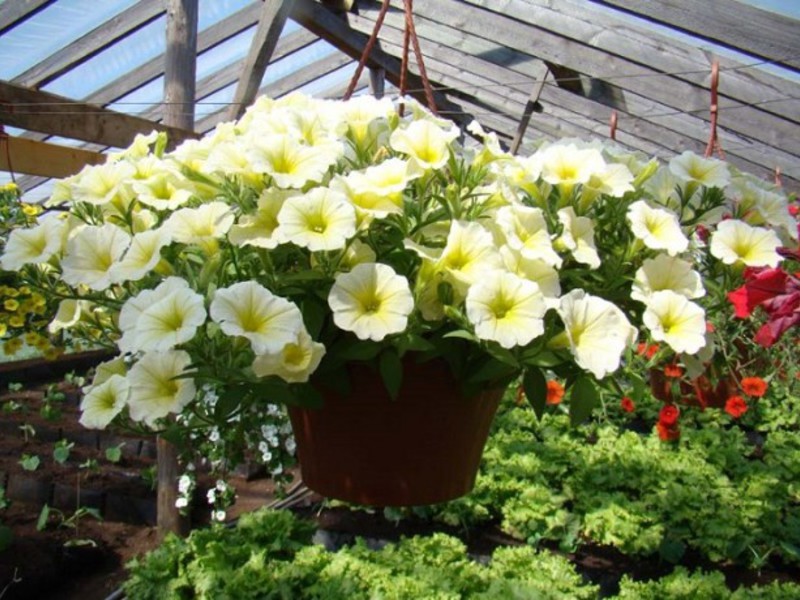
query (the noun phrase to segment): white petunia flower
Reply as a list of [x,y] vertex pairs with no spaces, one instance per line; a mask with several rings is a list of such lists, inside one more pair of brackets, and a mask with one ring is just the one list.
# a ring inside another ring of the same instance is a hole
[[652,293],[647,299],[646,308],[642,320],[651,333],[653,339],[657,341],[663,341],[676,352],[680,353],[695,354],[706,344],[706,326],[704,310],[684,296],[670,290],[665,290]]
[[563,296],[556,310],[564,323],[566,340],[578,365],[593,374],[598,380],[618,369],[623,351],[635,342],[637,332],[618,307],[604,299],[587,294],[582,290],[576,289]]
[[262,192],[258,200],[256,213],[242,216],[237,224],[232,226],[229,233],[229,238],[232,244],[239,246],[249,245],[269,249],[274,249],[281,243],[275,233],[279,225],[277,217],[286,199],[298,195],[295,191],[276,190],[271,187]]
[[211,240],[215,240],[224,237],[233,224],[235,216],[230,207],[224,202],[217,201],[203,204],[195,208],[183,208],[172,213],[162,227],[170,233],[173,240],[185,244],[192,244],[205,245]]
[[65,299],[60,301],[56,314],[53,319],[48,325],[48,332],[54,334],[72,327],[78,323],[82,315],[91,311],[91,304],[85,300]]
[[110,274],[112,281],[118,283],[126,281],[137,281],[143,278],[153,270],[161,259],[160,250],[171,243],[169,232],[162,228],[160,229],[148,230],[137,233],[133,236],[129,247],[122,260],[111,267]]
[[131,419],[138,421],[142,421],[151,426],[159,419],[171,413],[178,413],[194,398],[196,391],[194,380],[188,377],[182,377],[191,363],[191,357],[187,352],[174,350],[165,352],[147,352],[131,368],[127,377],[130,384],[129,408]]
[[693,182],[708,187],[725,188],[730,182],[730,174],[726,163],[713,158],[704,158],[691,151],[685,151],[680,156],[672,158],[669,163],[669,168],[672,173],[683,182]]
[[337,250],[345,247],[347,240],[356,233],[356,211],[343,194],[327,188],[314,188],[305,195],[287,199],[277,216],[279,224],[275,234],[281,241],[290,242],[309,249],[311,252]]
[[541,151],[541,176],[544,181],[553,185],[571,186],[588,183],[592,177],[605,173],[608,167],[599,150],[592,148],[579,148],[573,144],[553,144]]
[[272,375],[276,375],[285,381],[291,383],[300,383],[308,381],[309,376],[316,370],[325,353],[325,346],[313,340],[306,330],[301,330],[295,341],[288,343],[278,352],[257,355],[252,365],[253,372],[259,377],[264,377]]
[[518,205],[501,207],[496,213],[496,223],[509,247],[518,252],[527,259],[537,259],[555,267],[561,267],[562,259],[553,248],[543,211],[541,209]]
[[484,275],[494,271],[502,266],[502,259],[492,237],[491,233],[477,222],[452,221],[445,247],[435,262],[435,270],[443,272],[448,282],[452,284],[460,294],[465,294],[468,287],[481,279]]
[[6,242],[4,252],[0,258],[0,268],[7,271],[17,271],[26,264],[38,264],[45,263],[61,251],[63,235],[67,226],[65,221],[55,218],[48,218],[30,228],[18,228],[12,230]]
[[541,260],[524,258],[519,252],[513,250],[506,245],[500,249],[505,267],[508,271],[537,284],[548,307],[553,309],[558,303],[558,299],[561,294],[561,289],[558,271],[552,266]]
[[475,333],[480,339],[495,341],[505,348],[525,345],[543,333],[544,329],[543,317],[547,309],[543,296],[537,284],[510,273],[493,273],[469,288],[466,299],[466,309],[467,317],[474,327]]
[[588,265],[592,270],[600,267],[600,258],[597,252],[594,240],[594,224],[590,218],[577,216],[573,208],[569,206],[558,210],[558,218],[563,227],[562,235],[556,240],[556,246],[569,250],[576,261]]
[[698,298],[705,295],[705,291],[700,274],[692,269],[692,265],[684,260],[664,254],[659,254],[654,258],[645,260],[642,266],[636,272],[631,294],[631,298],[646,303],[648,296],[658,291],[669,290],[682,295],[690,299]]
[[114,374],[101,383],[92,386],[85,394],[80,404],[81,414],[79,422],[85,427],[95,429],[104,429],[122,410],[126,406],[130,392],[130,384],[126,378],[118,374]]
[[427,120],[416,120],[405,127],[397,129],[392,133],[389,142],[392,149],[410,156],[421,168],[425,170],[442,168],[449,159],[451,145],[457,136],[457,129],[444,129],[431,121]]
[[81,226],[68,241],[61,264],[62,268],[62,278],[67,285],[77,286],[82,284],[99,291],[107,289],[112,283],[112,269],[122,256],[130,244],[131,236],[119,227],[111,224],[105,224],[101,226]]
[[350,272],[337,275],[328,297],[328,303],[333,312],[334,323],[341,329],[354,332],[359,339],[366,340],[381,341],[388,335],[405,330],[409,316],[414,307],[414,301],[406,278],[397,274],[390,266],[378,263],[362,263],[353,268]]
[[633,234],[649,248],[656,250],[666,250],[672,257],[688,248],[689,241],[682,231],[677,215],[668,209],[651,207],[644,201],[633,202],[628,208],[627,217]]
[[127,204],[133,195],[127,184],[134,177],[135,167],[127,161],[118,162],[109,162],[98,165],[88,165],[81,170],[73,180],[73,184],[71,189],[72,199],[78,202],[84,202],[98,206],[115,203]]
[[230,336],[241,336],[247,338],[256,354],[280,352],[285,345],[296,341],[297,337],[304,327],[302,315],[298,307],[290,301],[275,295],[266,288],[253,281],[245,281],[217,290],[210,306],[210,317],[219,324],[223,332]]
[[162,352],[193,338],[199,326],[205,322],[206,316],[203,297],[190,288],[186,281],[177,277],[168,277],[154,290],[144,290],[124,304],[120,312],[119,326],[124,336],[116,343],[122,352],[127,353],[158,351]]
[[193,194],[187,183],[174,172],[163,168],[160,171],[143,180],[135,181],[131,184],[137,199],[141,203],[159,210],[174,210],[188,202]]
[[764,228],[751,226],[741,221],[735,220],[725,220],[720,223],[710,239],[710,253],[727,265],[739,263],[749,267],[776,267],[782,259],[776,250],[782,243],[774,231]]
[[300,142],[295,135],[285,134],[284,135],[252,136],[246,152],[254,171],[270,175],[278,188],[301,188],[310,182],[320,182],[327,171],[339,158],[343,150],[341,144],[327,144],[310,146]]

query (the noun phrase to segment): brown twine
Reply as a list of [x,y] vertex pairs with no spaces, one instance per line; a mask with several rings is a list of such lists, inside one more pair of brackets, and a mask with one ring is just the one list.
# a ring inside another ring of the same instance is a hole
[[708,143],[704,155],[707,158],[712,157],[715,147],[720,158],[725,160],[725,154],[722,148],[717,134],[718,116],[719,109],[718,104],[719,66],[719,61],[715,59],[712,64],[711,77],[711,84],[710,88],[711,94],[710,117],[710,131]]
[[355,72],[343,97],[344,101],[350,99],[356,87],[367,61],[367,59],[373,48],[378,38],[378,34],[390,5],[390,0],[384,0],[371,35],[364,49],[360,58]]
[[777,187],[782,187],[782,176],[781,178],[782,172],[780,166],[776,166],[775,168],[774,175],[774,179],[775,185],[779,186]]
[[[413,20],[413,0],[403,0],[404,4],[405,22],[403,50],[400,78],[400,96],[405,95],[407,89],[408,61],[409,48],[412,44],[419,69],[425,95],[430,109],[433,114],[438,115],[432,88],[428,77]],[[377,40],[380,29],[390,6],[390,0],[384,0],[369,39],[365,46],[353,76],[343,97],[344,101],[350,99],[356,87],[368,58]],[[399,108],[400,115],[403,115],[404,106],[401,104]]]
[[616,141],[616,135],[618,120],[618,114],[617,110],[612,110],[610,121],[610,139]]
[[10,144],[9,136],[5,130],[2,123],[0,123],[0,143],[4,143],[7,163],[8,164],[8,168],[12,183],[16,185],[16,181],[11,159]]

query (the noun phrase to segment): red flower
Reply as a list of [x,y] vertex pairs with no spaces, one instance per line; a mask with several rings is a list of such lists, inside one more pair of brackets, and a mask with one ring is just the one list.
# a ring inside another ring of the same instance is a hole
[[620,406],[624,412],[630,413],[635,410],[635,405],[631,398],[624,396],[620,402]]
[[703,225],[697,225],[696,230],[695,230],[698,237],[703,243],[707,243],[710,237],[709,229]]
[[664,368],[664,374],[666,377],[677,378],[681,377],[683,374],[683,369],[679,366],[675,364],[667,364]]
[[729,299],[734,305],[736,316],[742,318],[749,316],[756,306],[761,306],[767,314],[769,319],[756,333],[755,341],[763,347],[770,347],[789,329],[795,326],[800,326],[800,280],[777,268],[745,269],[745,284],[727,295]]
[[659,344],[647,344],[643,342],[637,345],[637,353],[642,356],[649,360],[658,352],[659,348]]
[[673,427],[667,426],[659,422],[656,426],[659,437],[662,441],[673,441],[679,439],[680,435],[680,429],[676,426]]
[[785,272],[778,268],[749,269],[745,269],[745,284],[739,288],[728,293],[728,298],[734,306],[736,317],[741,318],[749,317],[756,306],[778,295],[785,290],[786,281],[788,276]]
[[731,396],[726,402],[724,410],[734,418],[738,418],[748,410],[748,406],[745,400],[740,396]]
[[759,377],[746,377],[741,380],[741,387],[743,392],[747,395],[753,397],[762,397],[766,393],[768,385],[766,381]]
[[564,387],[558,382],[550,379],[547,383],[547,391],[546,404],[551,405],[556,405],[560,404],[565,392]]
[[676,406],[672,404],[666,404],[661,410],[659,414],[659,423],[667,427],[672,427],[677,424],[680,412]]

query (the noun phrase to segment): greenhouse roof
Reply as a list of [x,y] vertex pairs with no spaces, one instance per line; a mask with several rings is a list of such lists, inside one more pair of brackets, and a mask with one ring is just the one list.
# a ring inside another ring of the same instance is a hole
[[[686,0],[679,4],[666,0],[420,0],[413,5],[416,31],[441,114],[465,126],[475,118],[509,146],[517,134],[528,150],[543,139],[609,137],[611,113],[617,114],[615,140],[625,147],[664,158],[689,149],[702,154],[709,139],[712,63],[719,60],[719,140],[729,162],[769,180],[779,168],[784,185],[796,191],[800,186],[800,6],[790,1]],[[75,162],[86,156],[77,149],[98,152],[128,144],[137,132],[148,132],[163,119],[166,0],[4,0],[0,5],[0,122],[10,137],[72,147]],[[277,97],[298,90],[321,97],[341,98],[381,10],[380,0],[199,0],[194,133],[201,134],[233,116],[246,83],[257,79],[259,93]],[[396,92],[399,81],[404,29],[403,0],[393,0],[368,63],[374,77],[385,75],[388,95]],[[6,171],[0,174],[0,184],[12,175],[33,200],[49,196],[48,173],[18,167],[26,162],[8,146],[2,153]],[[423,99],[416,61],[412,59],[408,92]],[[264,53],[265,32],[281,32],[273,51]],[[357,93],[369,93],[370,71],[360,77]],[[258,57],[269,59],[265,72],[258,69]],[[527,128],[522,127],[523,115],[531,117]]]

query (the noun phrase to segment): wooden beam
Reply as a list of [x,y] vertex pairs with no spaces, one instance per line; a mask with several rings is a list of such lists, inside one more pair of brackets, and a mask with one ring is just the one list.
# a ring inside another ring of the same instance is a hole
[[8,0],[0,4],[0,35],[11,29],[20,23],[31,17],[38,12],[54,2],[54,0]]
[[513,139],[510,146],[510,150],[512,154],[517,154],[532,116],[534,112],[541,112],[542,108],[539,99],[545,84],[548,71],[544,69],[540,69],[540,75],[535,78],[533,87],[526,103]]
[[[529,4],[515,0],[491,3],[486,0],[439,0],[435,3],[420,3],[415,6],[416,15],[463,30],[465,34],[480,37],[495,44],[499,41],[524,54],[560,64],[586,75],[611,81],[621,89],[638,93],[676,111],[698,110],[705,111],[709,103],[709,90],[674,77],[670,77],[647,66],[572,40],[544,29],[534,28],[524,20],[533,21]],[[800,157],[800,125],[786,120],[776,121],[774,116],[756,108],[744,106],[725,97],[721,90],[720,102],[721,120],[731,131]],[[481,8],[474,4],[486,5],[492,8]],[[494,12],[502,8],[504,13]]]
[[[298,23],[335,46],[356,60],[360,58],[369,36],[353,30],[345,19],[312,0],[295,0],[290,17]],[[367,66],[371,68],[384,68],[387,77],[394,85],[399,86],[401,61],[388,55],[376,45],[367,61]],[[442,111],[449,111],[456,114],[454,120],[464,127],[473,120],[472,116],[464,114],[460,107],[441,93],[434,91],[434,97],[438,108]],[[426,106],[427,101],[423,92],[421,78],[413,72],[409,72],[407,85],[411,90],[410,95]],[[348,14],[347,19],[355,16]]]
[[369,85],[371,94],[376,98],[380,99],[384,96],[385,88],[385,78],[386,80],[385,70],[381,68],[369,68]]
[[27,89],[0,80],[0,123],[18,128],[95,143],[105,146],[124,148],[130,144],[137,133],[148,133],[154,130],[166,131],[171,139],[180,141],[198,137],[194,132],[179,128],[163,125],[144,119],[109,110],[99,106],[75,101],[65,97],[46,92]]
[[0,170],[18,174],[63,178],[75,174],[88,164],[99,164],[105,162],[106,157],[102,154],[82,149],[21,138],[13,136],[0,137]]
[[11,80],[15,84],[25,87],[38,88],[55,79],[69,70],[83,63],[126,36],[140,29],[164,13],[163,0],[143,0],[101,24],[92,30]]
[[249,105],[253,103],[262,80],[286,21],[293,0],[272,0],[264,3],[258,26],[236,89],[229,114],[231,120],[238,119]]
[[800,68],[800,37],[798,33],[800,21],[791,17],[760,9],[737,0],[651,0],[645,3],[640,0],[591,0],[596,3],[615,7],[653,22],[664,24],[701,38],[724,45],[732,49],[765,59],[798,72]]
[[[198,16],[198,0],[166,0],[167,20],[164,95],[164,122],[168,125],[190,130],[194,128],[194,111],[196,76],[196,59]],[[186,536],[189,531],[189,520],[181,515],[176,505],[179,496],[178,483],[180,473],[177,447],[163,437],[157,436],[157,449],[158,486],[157,493],[157,522],[160,536],[165,536],[168,532]]]

